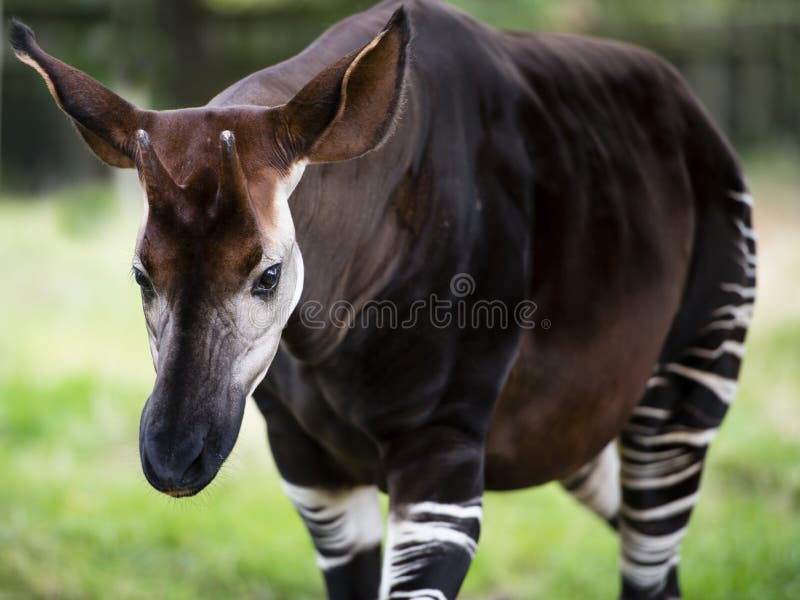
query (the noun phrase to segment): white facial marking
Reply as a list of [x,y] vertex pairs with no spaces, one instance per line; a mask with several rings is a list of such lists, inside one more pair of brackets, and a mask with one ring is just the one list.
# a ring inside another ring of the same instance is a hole
[[302,160],[295,163],[291,168],[288,176],[278,183],[276,196],[284,202],[288,202],[291,195],[299,183],[303,175],[308,164],[308,160]]
[[281,262],[281,277],[276,295],[267,300],[252,296],[249,286],[242,294],[239,304],[246,310],[246,315],[239,314],[236,320],[252,342],[246,354],[237,361],[235,380],[251,394],[264,378],[278,349],[283,329],[301,297],[304,280],[304,265],[301,252],[295,240],[295,229],[288,201],[301,179],[308,161],[299,161],[290,170],[289,174],[275,184],[275,194],[271,206],[274,219],[268,235],[269,239],[265,240],[264,257],[261,264],[254,273],[254,277],[258,277],[262,271],[276,263]]

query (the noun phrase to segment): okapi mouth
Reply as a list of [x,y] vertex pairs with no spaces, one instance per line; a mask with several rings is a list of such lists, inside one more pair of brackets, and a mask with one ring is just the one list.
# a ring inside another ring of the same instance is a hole
[[177,489],[170,489],[162,492],[174,498],[181,498],[190,497],[195,495],[199,493],[203,488],[192,488],[183,490]]

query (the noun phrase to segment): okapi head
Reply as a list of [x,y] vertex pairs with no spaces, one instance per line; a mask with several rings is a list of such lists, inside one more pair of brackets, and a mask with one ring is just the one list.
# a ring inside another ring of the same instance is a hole
[[212,481],[237,439],[247,396],[263,378],[277,350],[282,332],[301,295],[305,275],[288,201],[308,164],[340,161],[359,157],[380,145],[389,132],[401,102],[409,32],[406,16],[401,8],[372,42],[337,61],[308,83],[286,104],[276,107],[241,106],[196,108],[158,112],[138,109],[84,73],[52,57],[40,48],[31,29],[18,22],[11,23],[11,42],[18,58],[40,72],[58,106],[70,117],[81,135],[99,159],[116,167],[137,167],[147,201],[133,259],[133,272],[139,285],[157,377],[140,422],[140,455],[145,476],[156,489],[176,497],[195,494]]

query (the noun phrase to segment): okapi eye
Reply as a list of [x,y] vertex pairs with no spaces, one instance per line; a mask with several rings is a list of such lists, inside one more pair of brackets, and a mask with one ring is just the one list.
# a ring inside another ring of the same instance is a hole
[[153,294],[154,292],[152,285],[149,279],[142,271],[135,267],[133,267],[133,272],[136,283],[139,285],[143,293],[148,296]]
[[255,286],[253,292],[256,294],[267,294],[272,292],[277,288],[281,273],[281,264],[279,263],[267,268],[260,277]]

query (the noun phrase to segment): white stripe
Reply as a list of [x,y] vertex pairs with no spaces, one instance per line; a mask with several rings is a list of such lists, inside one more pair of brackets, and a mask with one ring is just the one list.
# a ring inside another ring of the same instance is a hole
[[695,505],[699,497],[699,491],[690,495],[654,508],[646,509],[635,509],[622,503],[621,512],[627,517],[639,521],[649,521],[665,519],[685,511]]
[[378,500],[377,488],[370,486],[357,487],[350,490],[332,491],[318,488],[302,487],[283,481],[284,490],[302,517],[316,545],[322,549],[338,555],[329,558],[318,551],[317,564],[322,570],[327,571],[348,564],[359,552],[380,546],[382,536],[382,517]]
[[675,555],[676,551],[687,531],[688,527],[684,527],[674,532],[665,535],[655,536],[641,533],[628,526],[623,522],[621,527],[620,534],[621,541],[626,554],[636,561],[645,562],[651,562],[668,560]]
[[732,329],[736,327],[746,328],[750,326],[753,316],[754,306],[751,302],[737,307],[730,305],[718,309],[712,313],[715,316],[729,316],[733,319],[721,319],[706,326],[703,330],[703,332],[719,329]]
[[662,387],[667,385],[668,381],[665,377],[661,376],[653,376],[648,380],[646,388],[649,389],[656,387]]
[[678,363],[672,363],[665,366],[666,369],[672,372],[697,382],[704,386],[714,393],[720,400],[726,404],[731,404],[735,396],[737,389],[737,380],[726,378],[716,374],[687,367]]
[[[474,519],[481,520],[483,515],[482,505],[478,504],[482,501],[478,498],[475,500],[467,503],[467,506],[452,504],[444,504],[432,502],[423,502],[412,505],[408,510],[407,514],[411,516],[427,514],[442,516],[461,519]],[[475,505],[469,505],[474,503],[479,503]]]
[[[680,545],[687,531],[687,526],[672,533],[660,536],[647,535],[636,531],[629,527],[622,521],[620,531],[621,543],[624,551],[620,561],[620,569],[627,580],[638,587],[646,589],[664,585],[669,571],[671,567],[678,564]],[[631,561],[649,563],[660,561],[662,565],[641,565]]]
[[741,267],[745,276],[749,279],[755,279],[758,274],[756,267],[748,264],[743,260],[739,260],[738,263]]
[[638,405],[633,412],[634,416],[637,416],[662,420],[668,419],[671,415],[671,411],[665,409],[647,406],[645,405]]
[[423,546],[434,544],[451,544],[459,547],[473,557],[477,548],[477,542],[468,534],[455,528],[453,524],[445,522],[435,522],[419,523],[411,521],[402,521],[394,524],[394,546],[413,544]]
[[707,349],[700,347],[694,347],[686,350],[686,354],[713,360],[718,358],[724,354],[728,353],[733,355],[740,359],[744,357],[745,348],[743,344],[739,342],[731,340],[725,340],[715,349]]
[[641,565],[630,562],[623,556],[620,557],[620,570],[627,580],[635,586],[644,589],[654,588],[656,586],[660,586],[653,591],[657,593],[663,589],[670,568],[678,562],[677,556],[665,564],[649,566],[650,565]]
[[754,303],[746,303],[739,305],[727,305],[716,309],[712,314],[714,316],[730,316],[739,320],[752,319],[754,310]]
[[400,599],[425,600],[447,600],[446,596],[440,590],[432,589],[419,589],[421,590],[407,591],[397,591],[392,593],[389,600]]
[[683,453],[673,457],[655,461],[645,464],[625,463],[622,468],[623,475],[635,478],[647,478],[665,476],[691,465],[697,458],[693,451],[687,451]]
[[754,267],[758,266],[758,259],[757,255],[751,252],[749,248],[744,240],[739,240],[736,245],[740,251],[744,259],[747,266]]
[[702,333],[706,333],[717,330],[732,330],[738,328],[747,329],[750,325],[749,321],[744,322],[733,319],[720,319],[722,320],[714,321],[703,328]]
[[323,571],[330,571],[348,564],[349,564],[358,552],[350,551],[343,555],[335,557],[326,557],[318,553],[316,556],[316,563],[319,569]]
[[650,462],[650,461],[663,459],[677,456],[683,452],[681,448],[659,451],[647,452],[634,450],[623,445],[620,450],[622,456],[630,459]]
[[[579,479],[584,473],[587,467],[592,470],[589,476],[583,481],[579,487],[569,491],[577,500],[607,520],[617,515],[620,503],[620,492],[619,479],[620,463],[615,441],[611,441],[604,449],[599,457],[580,470],[571,480]],[[568,479],[563,485],[569,485]]]
[[698,472],[702,469],[702,461],[699,461],[683,470],[673,474],[661,477],[643,478],[638,478],[622,477],[622,483],[626,488],[635,490],[650,489],[657,489],[671,486],[687,479]]
[[720,287],[724,291],[737,294],[743,299],[755,299],[756,295],[756,288],[751,286],[744,286],[734,283],[722,283]]
[[757,237],[753,229],[749,227],[740,219],[735,219],[734,222],[740,233],[744,237],[753,241],[757,241]]
[[707,446],[715,437],[718,431],[715,427],[710,429],[696,430],[691,429],[675,430],[666,433],[647,437],[641,436],[635,436],[635,440],[638,444],[649,447],[654,446],[681,443],[698,447]]
[[731,191],[729,193],[729,197],[750,207],[754,206],[753,205],[753,199],[751,195],[746,192],[739,192]]
[[[481,499],[477,498],[463,504],[445,504],[433,502],[423,502],[400,508],[390,516],[387,528],[386,550],[384,554],[379,598],[383,600],[396,597],[396,591],[390,595],[392,586],[411,581],[429,565],[431,553],[440,551],[442,546],[453,546],[467,553],[472,560],[477,549],[477,540],[461,528],[474,528],[474,523],[468,523],[476,520],[480,522],[482,515],[482,507],[474,504]],[[436,520],[436,516],[457,521]]]

